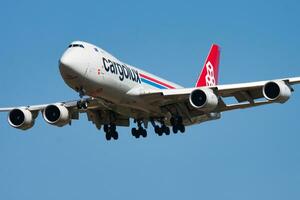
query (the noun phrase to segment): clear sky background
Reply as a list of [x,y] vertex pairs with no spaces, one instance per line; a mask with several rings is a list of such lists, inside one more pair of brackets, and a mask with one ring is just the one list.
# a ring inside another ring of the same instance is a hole
[[[295,86],[296,91],[288,103],[281,105],[273,105],[257,108],[223,113],[222,119],[187,128],[187,133],[160,137],[150,127],[148,138],[137,140],[130,135],[130,128],[119,128],[120,137],[118,141],[105,142],[103,131],[98,131],[83,114],[80,121],[74,121],[73,125],[62,128],[53,127],[45,123],[40,115],[34,128],[24,132],[9,127],[6,121],[6,114],[0,114],[0,199],[6,200],[101,199],[146,199],[176,199],[280,200],[284,199],[295,200],[300,199],[300,138],[299,127],[300,86]],[[243,82],[294,76],[300,76],[300,4],[296,1],[261,1],[257,0],[245,1],[130,1],[18,1],[0,1],[0,70],[0,79],[1,89],[0,106],[36,104],[75,99],[79,96],[65,85],[58,71],[58,60],[70,42],[74,40],[84,40],[102,47],[123,61],[188,87],[193,86],[212,42],[222,46],[220,73],[220,84]]]

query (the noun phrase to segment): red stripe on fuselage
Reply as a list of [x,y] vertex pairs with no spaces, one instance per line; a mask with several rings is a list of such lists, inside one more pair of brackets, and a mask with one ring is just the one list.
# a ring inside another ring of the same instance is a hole
[[156,79],[155,79],[143,74],[138,74],[143,78],[145,78],[156,83],[164,86],[169,88],[170,89],[174,89],[176,88],[172,86],[162,82]]

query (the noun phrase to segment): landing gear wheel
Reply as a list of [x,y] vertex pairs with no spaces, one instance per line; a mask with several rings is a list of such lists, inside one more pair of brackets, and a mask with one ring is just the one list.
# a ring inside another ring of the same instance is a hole
[[179,133],[178,132],[178,127],[176,125],[172,127],[174,135],[175,134]]
[[185,126],[181,124],[181,126],[180,124],[178,128],[181,133],[184,133],[185,131]]
[[87,109],[88,108],[88,104],[85,100],[82,104],[82,109]]
[[138,133],[139,137],[143,135],[143,133],[144,129],[141,127],[137,130],[137,135]]
[[139,138],[140,137],[140,133],[139,130],[135,129],[137,128],[132,128],[132,131],[131,129],[132,134],[135,138]]
[[165,127],[164,131],[166,135],[170,135],[170,128],[169,127]]
[[112,136],[114,140],[118,140],[119,136],[118,138],[118,132],[114,131],[113,133],[112,131]]
[[163,132],[162,128],[159,128],[158,131],[157,135],[158,134],[160,136],[164,135],[163,134]]
[[168,126],[167,128],[167,126],[163,124],[161,128],[162,132],[166,134],[167,135],[171,134],[170,133],[170,130]]
[[145,139],[147,136],[147,131],[144,129],[142,129],[141,134]]
[[82,101],[78,101],[77,103],[77,107],[78,109],[82,109],[81,102]]
[[80,109],[84,109],[84,110],[88,108],[88,101],[84,100],[79,100],[81,101],[77,101],[77,108]]
[[110,141],[112,137],[112,136],[108,131],[105,136],[107,141]]
[[136,136],[137,134],[137,129],[136,128],[132,128],[132,131],[131,129],[132,136]]

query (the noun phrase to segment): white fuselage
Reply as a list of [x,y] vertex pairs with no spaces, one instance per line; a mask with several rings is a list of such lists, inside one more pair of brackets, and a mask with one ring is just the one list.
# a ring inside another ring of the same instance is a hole
[[146,111],[148,106],[143,104],[143,102],[139,102],[139,98],[136,97],[148,90],[159,89],[169,89],[182,88],[181,86],[163,79],[122,62],[110,54],[100,48],[88,43],[79,41],[77,42],[73,42],[64,53],[60,60],[60,71],[63,78],[66,83],[77,92],[82,91],[87,95],[93,97],[103,99],[119,104],[129,105],[132,107],[136,106],[138,108],[143,107]]

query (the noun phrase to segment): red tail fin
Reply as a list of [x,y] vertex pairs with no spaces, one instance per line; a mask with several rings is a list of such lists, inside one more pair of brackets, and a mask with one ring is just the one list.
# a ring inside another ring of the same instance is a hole
[[195,87],[209,86],[213,86],[218,84],[218,77],[219,67],[220,53],[220,49],[218,45],[214,44],[213,44],[211,48],[210,52],[205,62],[204,66],[200,75],[197,82]]

